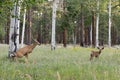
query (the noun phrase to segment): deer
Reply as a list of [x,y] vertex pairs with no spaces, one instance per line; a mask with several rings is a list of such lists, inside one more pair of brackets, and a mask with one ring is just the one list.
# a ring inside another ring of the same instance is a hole
[[32,54],[33,49],[38,45],[40,45],[40,43],[36,40],[34,40],[34,43],[33,43],[22,48],[21,48],[15,52],[15,53],[10,55],[13,59],[13,60],[17,61],[17,58],[23,58],[21,57],[25,56],[28,64],[28,56],[31,52]]
[[99,47],[96,48],[100,50],[98,51],[91,51],[90,58],[90,62],[94,57],[98,58],[104,48],[104,47],[101,48]]

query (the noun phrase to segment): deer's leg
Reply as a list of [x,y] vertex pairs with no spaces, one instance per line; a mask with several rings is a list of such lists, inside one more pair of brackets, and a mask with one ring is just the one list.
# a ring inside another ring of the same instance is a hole
[[11,57],[11,60],[14,61],[15,61],[15,57]]
[[90,62],[93,58],[94,57],[90,57]]
[[93,55],[92,53],[90,56],[90,62],[92,60],[94,56]]
[[18,63],[17,57],[13,57],[13,60]]

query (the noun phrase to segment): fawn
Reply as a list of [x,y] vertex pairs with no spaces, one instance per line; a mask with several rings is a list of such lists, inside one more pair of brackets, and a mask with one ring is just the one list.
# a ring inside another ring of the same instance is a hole
[[17,58],[22,58],[24,55],[26,58],[28,63],[28,54],[32,53],[33,49],[38,45],[40,45],[40,44],[37,40],[33,40],[36,42],[32,43],[34,44],[28,45],[18,50],[13,54],[11,54],[11,57],[14,58],[12,59],[17,61]]
[[98,58],[101,53],[101,52],[104,48],[105,47],[99,48],[101,47],[96,47],[100,50],[98,51],[91,51],[90,58],[91,61],[94,57]]

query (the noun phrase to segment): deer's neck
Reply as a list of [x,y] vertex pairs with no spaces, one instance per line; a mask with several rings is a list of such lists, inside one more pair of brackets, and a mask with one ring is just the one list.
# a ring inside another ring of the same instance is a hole
[[34,49],[37,45],[38,44],[34,43],[32,45],[32,49]]
[[101,50],[99,50],[99,55],[101,52]]

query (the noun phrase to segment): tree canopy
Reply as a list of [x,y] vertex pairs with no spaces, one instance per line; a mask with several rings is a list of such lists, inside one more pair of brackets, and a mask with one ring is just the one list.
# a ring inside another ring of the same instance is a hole
[[[56,31],[57,33],[56,38],[57,42],[63,42],[63,34],[65,28],[67,31],[67,43],[72,43],[73,41],[73,37],[74,31],[77,38],[77,43],[80,43],[80,32],[79,34],[81,27],[80,29],[81,23],[81,13],[84,17],[84,24],[85,36],[86,36],[89,34],[89,29],[91,25],[92,21],[93,11],[95,14],[95,18],[97,13],[98,12],[96,8],[97,6],[96,4],[97,0],[63,0],[62,6],[62,10],[57,9],[57,14],[56,19],[57,17],[56,26]],[[19,5],[17,6],[21,6],[21,18],[20,16],[21,23],[19,24],[22,24],[22,19],[24,12],[24,7],[26,7],[28,11],[30,7],[32,11],[32,33],[33,35],[37,34],[42,36],[40,38],[42,43],[50,43],[51,28],[52,18],[52,1],[44,0],[21,0],[21,5]],[[0,41],[2,44],[4,40],[5,42],[8,36],[7,29],[9,32],[11,9],[12,11],[14,3],[18,1],[19,0],[1,0],[0,3],[0,38],[1,36]],[[99,26],[99,37],[100,43],[104,43],[107,44],[108,38],[107,40],[108,32],[108,4],[109,0],[99,0],[100,2],[100,7],[99,11],[100,15]],[[117,44],[120,43],[120,39],[119,32],[120,34],[120,29],[119,25],[120,25],[119,21],[120,13],[120,0],[112,0],[112,17],[111,15],[112,23],[112,42],[113,44]],[[90,37],[84,37],[87,42],[89,38]],[[20,28],[22,28],[22,25],[20,25]],[[27,20],[26,23],[28,23]],[[82,4],[82,8],[81,6]],[[7,43],[6,41],[5,43]]]

